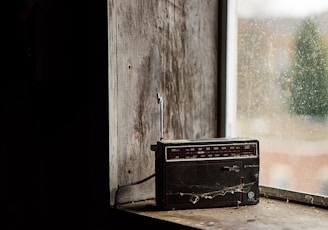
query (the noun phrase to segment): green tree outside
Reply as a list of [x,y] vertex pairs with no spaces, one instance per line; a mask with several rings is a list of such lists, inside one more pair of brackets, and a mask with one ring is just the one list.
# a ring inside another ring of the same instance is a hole
[[300,29],[299,33],[296,40],[295,55],[294,57],[290,84],[290,90],[291,96],[290,100],[291,112],[292,112],[298,115],[308,115],[312,117],[326,117],[328,113],[328,74],[327,55],[326,50],[321,39],[320,34],[313,18],[306,18]]

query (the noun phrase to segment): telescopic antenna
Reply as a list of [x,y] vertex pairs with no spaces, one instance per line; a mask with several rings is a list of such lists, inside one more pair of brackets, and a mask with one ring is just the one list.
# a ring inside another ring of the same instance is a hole
[[158,103],[160,106],[160,139],[161,141],[164,137],[163,136],[163,100],[162,96],[158,93],[157,92],[157,97]]

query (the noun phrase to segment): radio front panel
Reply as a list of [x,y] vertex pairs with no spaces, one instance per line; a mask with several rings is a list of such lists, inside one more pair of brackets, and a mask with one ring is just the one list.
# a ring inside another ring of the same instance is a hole
[[180,209],[203,208],[255,204],[259,203],[259,142],[256,140],[238,139],[230,140],[217,138],[215,139],[196,141],[180,141],[176,140],[172,141],[167,140],[158,142],[155,149],[156,155],[156,203],[159,209],[169,210],[176,209]]

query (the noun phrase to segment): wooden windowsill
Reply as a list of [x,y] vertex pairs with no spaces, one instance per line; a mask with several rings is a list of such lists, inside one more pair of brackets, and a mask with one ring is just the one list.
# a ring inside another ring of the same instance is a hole
[[328,209],[320,207],[295,203],[287,200],[278,200],[265,197],[261,197],[259,204],[256,205],[232,207],[196,209],[180,210],[160,211],[156,209],[155,200],[142,201],[119,205],[117,208],[124,211],[146,217],[150,217],[159,220],[175,223],[182,226],[187,226],[196,229],[282,229],[312,229],[328,229]]

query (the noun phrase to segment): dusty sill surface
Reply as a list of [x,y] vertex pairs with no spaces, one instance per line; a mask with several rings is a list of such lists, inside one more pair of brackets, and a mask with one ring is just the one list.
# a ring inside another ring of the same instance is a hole
[[179,210],[162,211],[156,210],[155,200],[142,201],[120,205],[116,208],[129,212],[148,217],[154,218],[160,220],[172,222],[184,226],[188,226],[197,229],[248,229],[293,230],[308,229],[315,230],[328,229],[328,209],[314,206],[295,203],[287,200],[279,200],[263,197],[261,197],[259,204],[254,205],[234,207],[214,208]]

